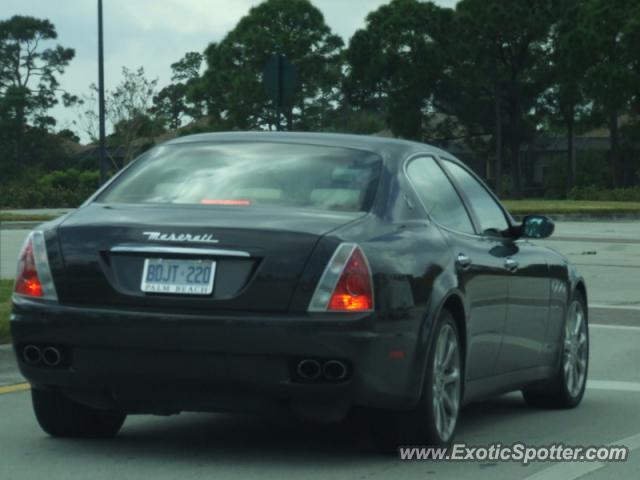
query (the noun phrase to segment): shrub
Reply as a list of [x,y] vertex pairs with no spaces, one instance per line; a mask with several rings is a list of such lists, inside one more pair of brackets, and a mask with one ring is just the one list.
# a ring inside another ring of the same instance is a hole
[[4,186],[0,189],[0,207],[7,208],[70,208],[79,206],[97,189],[99,181],[99,173],[95,171],[81,171],[74,168],[62,171],[56,171],[45,175],[35,180],[28,178],[24,178],[20,181]]
[[75,190],[80,190],[84,192],[92,192],[99,186],[99,172],[95,171],[82,171],[71,168],[63,171],[55,171],[41,177],[37,182],[40,187],[52,189]]
[[606,189],[593,185],[584,187],[574,187],[569,193],[568,198],[574,200],[607,201],[640,201],[640,186],[626,188]]

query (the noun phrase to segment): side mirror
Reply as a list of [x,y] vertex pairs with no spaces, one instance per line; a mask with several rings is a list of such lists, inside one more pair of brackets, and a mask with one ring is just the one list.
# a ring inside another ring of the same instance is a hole
[[527,238],[540,239],[547,238],[553,234],[555,227],[554,222],[546,216],[538,215],[528,215],[523,220],[521,228],[521,238]]

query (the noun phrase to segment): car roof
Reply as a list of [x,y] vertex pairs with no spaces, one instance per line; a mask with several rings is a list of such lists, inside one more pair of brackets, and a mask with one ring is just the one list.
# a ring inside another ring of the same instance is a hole
[[196,134],[177,138],[165,143],[165,145],[192,143],[253,142],[264,142],[317,145],[348,148],[371,152],[379,155],[389,163],[398,163],[410,155],[416,153],[424,153],[438,156],[446,155],[449,159],[453,156],[436,147],[427,144],[411,141],[385,137],[361,135],[330,133],[298,132],[268,132],[250,131],[248,132],[225,132]]

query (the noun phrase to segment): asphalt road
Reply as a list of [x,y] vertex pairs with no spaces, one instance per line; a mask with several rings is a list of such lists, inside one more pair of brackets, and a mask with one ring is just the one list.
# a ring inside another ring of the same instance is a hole
[[15,277],[16,269],[16,264],[19,251],[25,239],[29,232],[28,230],[10,229],[0,228],[0,279],[11,279]]
[[[84,480],[144,478],[165,479],[283,479],[421,479],[431,478],[454,479],[525,479],[537,474],[534,478],[572,480],[587,472],[587,479],[637,478],[640,473],[640,452],[633,450],[628,461],[622,464],[540,463],[525,466],[515,463],[460,463],[408,462],[377,456],[372,450],[366,434],[366,426],[355,420],[339,425],[302,424],[290,419],[203,414],[184,414],[173,417],[138,416],[129,418],[119,436],[112,440],[88,441],[49,438],[38,429],[31,411],[29,392],[0,394],[0,479],[80,479]],[[640,447],[640,418],[637,414],[640,397],[640,372],[636,367],[640,361],[640,327],[593,326],[592,331],[592,365],[588,390],[581,407],[568,411],[546,411],[527,408],[518,394],[510,394],[491,401],[468,406],[462,413],[457,440],[476,446],[499,442],[505,445],[520,441],[535,446],[561,442],[567,445],[599,445],[613,443]]]
[[[568,255],[579,267],[587,279],[591,306],[591,368],[586,396],[580,408],[568,411],[546,411],[527,408],[517,392],[468,407],[462,412],[457,440],[476,446],[499,442],[505,445],[520,441],[534,447],[556,443],[585,446],[611,444],[628,445],[632,451],[628,462],[619,464],[561,463],[537,463],[526,466],[515,463],[478,462],[470,463],[403,462],[397,459],[381,457],[373,453],[363,423],[355,419],[340,425],[303,424],[291,419],[202,414],[185,414],[173,417],[134,416],[128,419],[120,435],[112,440],[90,441],[51,439],[40,431],[32,415],[28,390],[8,393],[0,386],[0,479],[31,479],[35,478],[96,480],[117,478],[198,479],[294,478],[299,479],[425,479],[429,478],[458,479],[542,479],[551,480],[637,478],[640,474],[640,368],[640,296],[638,285],[640,270],[640,222],[592,223],[561,223],[553,240],[544,242]],[[0,385],[19,382],[8,348],[0,346]],[[8,245],[16,249],[25,233],[17,231],[1,231],[3,259]]]

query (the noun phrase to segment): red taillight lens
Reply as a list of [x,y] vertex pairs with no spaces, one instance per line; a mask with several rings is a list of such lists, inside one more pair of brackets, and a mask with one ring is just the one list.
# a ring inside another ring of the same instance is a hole
[[342,243],[336,249],[320,279],[308,307],[308,312],[361,312],[374,310],[374,295],[371,270],[364,253],[357,244],[349,243]]
[[49,263],[47,249],[44,232],[37,230],[31,233],[25,242],[20,254],[18,261],[14,291],[15,296],[29,297],[52,301],[57,301],[57,294]]
[[17,294],[33,297],[43,297],[44,295],[42,284],[38,276],[33,250],[32,238],[29,238],[24,247],[19,258],[17,274],[14,291]]
[[329,301],[327,309],[331,311],[354,311],[371,310],[373,307],[373,297],[371,281],[371,276],[368,265],[360,249],[357,246],[353,251],[347,263],[344,268],[331,297]]

